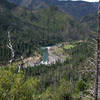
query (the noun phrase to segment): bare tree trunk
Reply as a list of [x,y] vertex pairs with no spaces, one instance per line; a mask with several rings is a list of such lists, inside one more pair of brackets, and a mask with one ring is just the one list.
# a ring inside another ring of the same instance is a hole
[[14,59],[15,55],[13,47],[11,41],[11,36],[9,31],[8,33],[8,42],[9,42],[7,46],[11,51],[11,60],[9,62],[11,63]]
[[[11,40],[11,36],[9,31],[8,34],[8,43],[7,47],[11,50],[11,58],[9,62],[12,63],[14,59],[15,55],[15,54]],[[21,58],[21,63],[18,67],[18,72],[20,72],[22,67],[23,67],[24,62],[22,61],[24,61],[22,55]]]
[[18,67],[18,72],[20,72],[22,67],[23,67],[24,61],[24,59],[22,55],[21,57],[21,63]]
[[96,40],[97,44],[96,42],[96,69],[95,82],[95,87],[94,100],[98,100],[98,79],[99,65],[99,48],[100,36],[99,38],[100,30],[100,0],[99,0],[98,13],[98,30]]

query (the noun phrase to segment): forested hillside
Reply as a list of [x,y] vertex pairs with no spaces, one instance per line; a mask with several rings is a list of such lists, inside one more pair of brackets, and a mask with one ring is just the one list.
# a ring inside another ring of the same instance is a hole
[[[18,66],[17,68],[15,63],[11,66],[5,66],[0,67],[0,91],[1,89],[0,96],[1,100],[7,100],[12,99],[17,100],[21,99],[22,100],[63,100],[92,100],[93,96],[92,90],[93,92],[94,74],[94,66],[89,63],[89,59],[93,56],[93,52],[91,52],[92,49],[87,46],[89,45],[88,43],[83,41],[84,42],[73,42],[68,45],[65,46],[65,45],[61,48],[63,51],[64,55],[69,55],[64,63],[60,63],[58,61],[56,64],[50,65],[42,65],[33,67],[23,68],[19,73],[18,70]],[[69,48],[69,45],[73,45],[73,49]]]
[[6,0],[8,1],[16,4],[23,7],[30,9],[35,9],[42,8],[46,8],[48,5],[43,1],[45,0]]
[[62,10],[63,11],[70,14],[71,15],[77,19],[79,19],[83,17],[84,16],[88,15],[89,14],[96,13],[97,12],[98,4],[97,2],[93,3],[92,1],[92,3],[83,1],[75,1],[67,0],[69,1],[65,0],[67,1],[55,0],[7,0],[21,6],[25,7],[29,9],[33,9],[44,8],[48,6],[55,6]]
[[93,3],[82,1],[66,1],[52,0],[45,0],[45,3],[46,1],[49,5],[53,5],[56,6],[61,9],[65,12],[69,13],[71,15],[77,19],[83,18],[82,17],[87,15],[90,14],[97,12],[98,4],[99,3],[95,3],[91,2]]
[[97,32],[97,13],[93,13],[93,14],[88,15],[84,17],[81,19],[81,23],[86,24],[87,24],[91,31],[96,32]]
[[49,7],[44,9],[38,10],[31,10],[31,11],[25,8],[22,8],[13,4],[9,3],[8,2],[4,0],[0,0],[0,61],[4,63],[7,62],[10,56],[10,52],[8,48],[7,49],[8,39],[8,31],[10,31],[11,36],[11,40],[13,44],[15,52],[16,58],[17,58],[23,55],[25,57],[27,57],[34,53],[34,52],[38,47],[43,46],[53,45],[59,42],[73,40],[87,39],[89,35],[89,29],[85,27],[88,27],[84,25],[83,25],[78,22],[73,18],[69,15],[63,12],[56,7]]
[[[100,90],[98,80],[100,76],[99,67],[98,69],[99,63],[99,30],[97,33],[97,9],[98,3],[92,3],[81,1],[69,1],[47,0],[0,0],[0,100],[93,100],[95,94],[97,95],[96,90],[98,93],[98,100],[100,100]],[[95,87],[93,86],[95,81]],[[96,89],[94,92],[94,87]],[[98,87],[98,91],[97,90]]]

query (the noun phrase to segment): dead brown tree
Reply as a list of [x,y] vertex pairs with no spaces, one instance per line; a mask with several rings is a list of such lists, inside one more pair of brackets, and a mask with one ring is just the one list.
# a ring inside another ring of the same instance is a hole
[[100,33],[100,0],[99,0],[98,11],[98,30],[96,38],[96,68],[95,81],[95,89],[94,96],[94,100],[98,100],[98,81],[99,67],[99,51],[100,39],[100,35],[99,37]]

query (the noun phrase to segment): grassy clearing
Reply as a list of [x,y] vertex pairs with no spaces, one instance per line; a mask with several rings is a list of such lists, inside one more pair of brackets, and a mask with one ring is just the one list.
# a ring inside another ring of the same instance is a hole
[[64,49],[68,49],[66,50],[71,49],[75,47],[75,45],[69,44],[70,45],[66,45],[65,44]]

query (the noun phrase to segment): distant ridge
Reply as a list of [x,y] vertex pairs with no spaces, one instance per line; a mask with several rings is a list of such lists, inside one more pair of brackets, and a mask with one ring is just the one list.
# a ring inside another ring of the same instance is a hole
[[60,0],[61,1],[57,0],[9,0],[7,1],[12,2],[20,6],[27,7],[25,8],[32,9],[36,9],[45,8],[49,6],[55,6],[62,10],[63,11],[68,13],[73,16],[77,19],[79,19],[90,14],[96,13],[97,11],[98,6],[98,2],[92,2],[80,1],[82,0],[78,1],[74,1],[74,2],[70,0],[67,1],[63,0],[64,1]]

